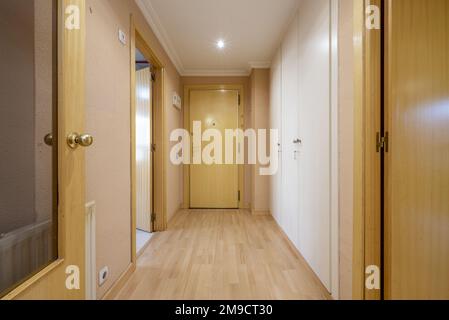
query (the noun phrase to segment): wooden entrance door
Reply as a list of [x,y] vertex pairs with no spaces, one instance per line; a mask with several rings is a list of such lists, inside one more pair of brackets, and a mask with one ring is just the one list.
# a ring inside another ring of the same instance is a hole
[[[190,167],[190,208],[239,208],[239,169],[237,164],[225,164],[225,154],[224,149],[225,129],[231,129],[236,130],[239,126],[239,92],[236,90],[192,90],[190,93],[190,120],[191,132],[194,131],[193,125],[194,121],[201,122],[202,130],[215,129],[219,131],[222,137],[222,147],[221,164],[216,164],[220,161],[218,153],[214,155],[216,162],[213,164],[192,164]],[[192,152],[193,160],[196,156],[200,156],[209,142],[203,142],[197,146],[194,143]]]
[[387,4],[386,27],[386,130],[389,134],[389,149],[386,155],[385,253],[385,298],[390,299],[449,299],[449,2],[445,0],[388,0]]

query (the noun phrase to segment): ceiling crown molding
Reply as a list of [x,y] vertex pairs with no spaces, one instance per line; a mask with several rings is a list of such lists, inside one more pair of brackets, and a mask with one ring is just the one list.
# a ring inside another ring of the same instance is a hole
[[249,64],[250,69],[269,69],[271,66],[271,61],[250,61]]
[[250,75],[250,71],[243,69],[186,69],[188,70],[184,70],[184,74],[181,76],[202,77],[219,77],[217,76],[224,77],[245,77]]
[[184,75],[184,68],[180,58],[176,51],[167,34],[156,12],[150,2],[150,1],[139,0],[135,0],[137,5],[146,19],[152,30],[161,44],[164,49],[174,65],[180,75]]

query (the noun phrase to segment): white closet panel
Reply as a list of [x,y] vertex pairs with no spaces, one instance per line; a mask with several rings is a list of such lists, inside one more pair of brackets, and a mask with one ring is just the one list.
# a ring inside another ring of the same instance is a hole
[[298,227],[300,248],[302,254],[326,287],[330,290],[331,283],[330,240],[331,231],[330,226],[330,202],[331,156],[330,125],[331,121],[330,90],[330,0],[315,0],[313,1],[303,1],[299,10],[299,88],[299,125],[302,142],[300,160],[300,194],[299,209],[300,215]]
[[281,55],[281,49],[279,49],[276,54],[273,60],[273,65],[271,69],[270,84],[271,84],[270,95],[271,102],[270,115],[270,128],[278,130],[279,134],[278,146],[277,150],[278,150],[278,161],[279,165],[277,173],[271,177],[271,184],[272,188],[270,205],[271,203],[271,211],[278,224],[282,225],[281,215],[282,211],[281,187],[282,183],[282,160],[281,156],[282,126],[282,99],[281,88],[282,78]]
[[[332,282],[331,271],[333,265],[338,265],[338,251],[331,254],[331,235],[339,225],[331,225],[331,192],[335,193],[331,185],[331,171],[336,168],[332,161],[331,152],[332,148],[331,133],[332,126],[337,120],[332,118],[331,97],[331,58],[332,54],[331,41],[331,31],[336,32],[331,25],[331,0],[303,0],[300,5],[298,13],[291,25],[272,64],[271,93],[271,127],[276,128],[281,127],[281,168],[280,175],[271,178],[272,213],[289,238],[293,242],[325,286],[336,296],[338,295],[338,278]],[[338,11],[338,5],[333,4],[332,10]]]
[[298,16],[296,16],[282,44],[282,88],[281,92],[282,102],[282,217],[281,219],[284,230],[294,244],[299,247],[298,226],[299,209],[298,205],[299,191],[299,145],[293,141],[299,139],[298,90],[299,86],[298,43]]

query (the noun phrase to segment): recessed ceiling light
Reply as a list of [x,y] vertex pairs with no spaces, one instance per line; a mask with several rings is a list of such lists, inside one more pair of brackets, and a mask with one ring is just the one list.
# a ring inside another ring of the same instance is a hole
[[224,40],[218,40],[216,44],[217,48],[219,49],[223,49],[225,48],[225,44]]

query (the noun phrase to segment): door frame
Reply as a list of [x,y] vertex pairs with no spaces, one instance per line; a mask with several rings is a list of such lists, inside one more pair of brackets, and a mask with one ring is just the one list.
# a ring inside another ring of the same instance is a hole
[[130,134],[131,140],[131,225],[132,245],[131,264],[135,267],[137,262],[136,241],[136,154],[136,125],[135,116],[136,116],[135,83],[136,75],[135,66],[136,62],[135,55],[137,47],[149,59],[154,68],[156,79],[153,84],[152,133],[153,131],[152,141],[156,145],[156,149],[152,156],[153,176],[153,205],[156,220],[153,225],[153,232],[158,232],[165,231],[167,227],[166,198],[167,200],[166,189],[166,140],[165,91],[164,87],[165,81],[165,66],[153,51],[144,37],[143,29],[137,26],[133,15],[131,15],[130,63],[131,75],[130,73],[131,103],[131,130]]
[[381,30],[368,30],[365,23],[366,15],[366,7],[370,5],[376,5],[384,11],[383,0],[365,0],[361,1],[354,1],[354,125],[354,208],[353,215],[354,221],[353,250],[353,298],[360,300],[380,300],[382,296],[382,290],[367,290],[365,285],[366,267],[373,265],[378,266],[383,274],[382,251],[382,208],[381,153],[377,153],[377,133],[381,133],[382,83],[382,64],[383,50]]
[[[85,299],[85,218],[85,152],[81,147],[74,151],[67,146],[67,136],[73,132],[84,132],[85,118],[85,61],[86,7],[85,0],[58,0],[57,4],[58,26],[57,30],[58,34],[58,90],[58,183],[59,200],[58,209],[58,259],[8,293],[1,300],[26,299],[48,299],[81,300]],[[66,268],[75,263],[80,269],[80,290],[69,290],[65,288],[66,274]],[[66,13],[64,9],[71,5],[78,6],[80,13],[80,28],[72,30],[65,28]]]
[[[239,128],[245,131],[245,93],[243,85],[235,84],[217,85],[206,84],[202,85],[184,85],[184,102],[183,113],[184,129],[190,132],[190,92],[194,90],[234,90],[239,92],[240,98],[240,103],[238,112],[239,114]],[[183,165],[183,200],[182,209],[190,209],[190,165]],[[245,197],[245,165],[238,165],[238,187],[240,192],[239,209],[245,209],[244,201]]]

